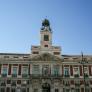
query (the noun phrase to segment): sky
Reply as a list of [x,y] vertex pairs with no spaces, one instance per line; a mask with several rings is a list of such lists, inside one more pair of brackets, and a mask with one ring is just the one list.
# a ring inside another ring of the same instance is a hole
[[51,27],[53,31],[53,45],[57,46],[61,46],[62,50],[61,54],[70,54],[68,55],[75,54],[73,55],[81,54],[81,50],[84,54],[92,55],[92,0],[0,0],[0,53],[31,53],[31,45],[39,45],[40,43],[40,31],[42,24],[42,22],[45,18],[49,19]]

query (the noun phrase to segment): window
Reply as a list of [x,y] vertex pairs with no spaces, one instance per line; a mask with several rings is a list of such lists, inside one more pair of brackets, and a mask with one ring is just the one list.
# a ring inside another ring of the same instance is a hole
[[69,77],[69,67],[65,67],[64,70],[64,75],[65,77]]
[[84,67],[84,76],[87,77],[88,77],[88,67]]
[[17,80],[17,84],[21,84],[21,80]]
[[6,86],[6,83],[3,79],[1,82],[1,86]]
[[5,88],[1,88],[0,92],[5,92]]
[[7,80],[7,84],[11,84],[11,80]]
[[16,80],[12,80],[12,81],[11,85],[14,86],[16,86]]
[[74,70],[73,72],[75,77],[79,77],[79,67],[74,67],[73,71]]
[[44,47],[48,47],[48,45],[44,45]]
[[33,54],[39,54],[39,52],[35,52],[37,51],[33,52]]
[[34,89],[34,92],[38,92],[38,89]]
[[28,67],[22,67],[22,77],[27,77],[28,73]]
[[28,81],[26,80],[24,80],[21,82],[22,86],[26,86]]
[[48,35],[44,35],[44,41],[49,41],[49,36]]
[[66,92],[70,92],[70,89],[66,89]]
[[6,92],[10,92],[10,87],[7,87]]
[[70,85],[69,81],[63,81],[63,82],[65,86],[69,86]]
[[58,65],[54,65],[54,70],[53,68],[54,72],[54,76],[58,76],[59,74],[59,66]]
[[75,81],[75,86],[80,86],[80,81]]
[[80,92],[80,90],[81,89],[77,88],[76,87],[75,92]]
[[22,92],[26,92],[26,88],[22,88]]
[[54,55],[59,55],[61,53],[59,52],[54,52]]
[[4,56],[4,58],[9,58],[9,56]]
[[85,88],[85,92],[90,92],[90,89],[89,88]]
[[13,67],[12,70],[12,77],[17,77],[17,70],[18,68],[17,67]]
[[15,88],[11,88],[11,92],[16,92],[16,89]]
[[59,90],[57,89],[55,89],[55,92],[59,92]]
[[21,90],[22,89],[18,88],[17,87],[16,92],[21,92]]
[[48,76],[50,73],[49,66],[47,65],[43,65],[42,72],[44,76]]
[[2,71],[2,77],[6,77],[8,72],[7,66],[3,66]]
[[36,75],[40,74],[40,70],[39,65],[33,65],[33,74]]

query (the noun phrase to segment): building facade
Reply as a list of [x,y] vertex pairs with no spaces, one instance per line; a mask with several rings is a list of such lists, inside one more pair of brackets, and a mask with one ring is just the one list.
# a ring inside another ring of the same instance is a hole
[[52,43],[52,30],[50,27],[50,22],[46,19],[42,22],[42,26],[40,32],[41,37],[40,44],[39,46],[31,46],[31,53],[29,54],[8,53],[0,53],[0,92],[92,92],[92,55],[64,55],[62,54],[62,50],[60,46],[53,46]]

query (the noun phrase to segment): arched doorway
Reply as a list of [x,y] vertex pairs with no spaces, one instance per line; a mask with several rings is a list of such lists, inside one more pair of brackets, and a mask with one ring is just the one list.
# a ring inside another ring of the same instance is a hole
[[42,86],[42,92],[50,92],[50,84],[46,83],[45,82]]

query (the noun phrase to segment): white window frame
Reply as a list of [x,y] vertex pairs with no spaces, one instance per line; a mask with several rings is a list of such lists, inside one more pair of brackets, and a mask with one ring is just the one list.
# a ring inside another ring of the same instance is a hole
[[7,69],[7,76],[8,74],[8,65],[3,65],[1,69],[1,74],[3,74],[3,68],[6,67]]
[[70,67],[64,67],[63,73],[64,71],[64,77],[65,75],[65,68],[68,68],[69,74],[70,77]]
[[[80,74],[79,67],[73,67],[73,76],[74,75],[78,74],[80,77]],[[74,69],[77,68],[78,68],[77,72],[76,73]]]
[[16,67],[17,69],[17,76],[18,74],[18,66],[13,66],[12,65],[11,74],[13,74],[13,68]]
[[[34,75],[35,74],[36,76],[36,73],[34,71],[34,66],[38,66],[39,69],[37,75],[39,74],[40,74],[40,65],[32,65],[32,74]],[[37,71],[36,70],[36,72],[37,72]]]
[[[88,66],[85,67],[84,65],[84,73],[89,75],[89,71]],[[85,69],[86,67],[86,71],[85,73]]]
[[21,74],[25,74],[23,72],[23,68],[27,68],[28,70],[28,72],[26,73],[28,76],[29,68],[28,66],[22,66],[22,70]]

